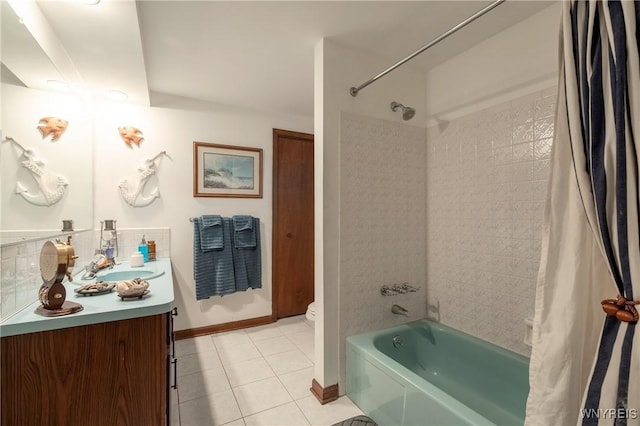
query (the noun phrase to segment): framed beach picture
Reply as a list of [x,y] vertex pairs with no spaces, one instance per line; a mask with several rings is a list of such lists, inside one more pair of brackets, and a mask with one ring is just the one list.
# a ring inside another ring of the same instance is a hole
[[194,164],[193,197],[239,197],[262,198],[262,149],[194,142]]

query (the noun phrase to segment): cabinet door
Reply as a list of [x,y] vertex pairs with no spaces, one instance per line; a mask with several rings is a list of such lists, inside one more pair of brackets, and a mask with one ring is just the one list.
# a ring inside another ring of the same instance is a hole
[[166,397],[167,379],[166,363],[168,352],[166,337],[167,323],[166,314],[133,319],[2,338],[1,347],[1,417],[3,426],[24,425],[90,425],[94,426],[135,425],[162,425],[166,423],[167,405]]

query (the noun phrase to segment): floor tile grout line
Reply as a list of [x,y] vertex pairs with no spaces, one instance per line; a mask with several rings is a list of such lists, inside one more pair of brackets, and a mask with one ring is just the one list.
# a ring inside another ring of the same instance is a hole
[[[299,400],[298,400],[294,400],[294,402],[307,421],[309,425],[311,425],[313,424],[309,418],[305,413],[304,411],[300,406],[298,402]],[[301,401],[301,399],[305,399],[304,398],[300,398]]]
[[302,352],[305,357],[315,365],[315,360],[311,359],[303,349],[298,345],[297,345],[295,341],[293,341],[294,346],[299,349],[301,353]]
[[[295,349],[299,352],[310,362],[313,364],[310,366],[306,366],[292,370],[286,372],[281,374],[285,374],[303,370],[304,369],[315,366],[315,364],[302,350],[298,349]],[[287,351],[271,355],[269,356],[284,354],[290,352],[294,352],[293,350],[291,351]],[[265,359],[267,363],[271,366],[269,363],[269,361]],[[276,376],[278,375],[276,372]]]
[[240,418],[235,419],[228,422],[227,423],[238,420],[242,418],[245,425],[243,414],[240,408],[240,405],[237,399],[235,392],[233,392],[233,388],[231,385],[230,380],[223,361],[218,351],[218,347],[215,342],[213,338],[213,333],[210,336],[215,349],[217,355],[221,363],[223,371],[229,385],[229,390],[230,390],[240,414]]
[[[273,376],[265,377],[266,378],[257,379],[247,383],[240,384],[235,386],[231,386],[232,389],[235,388],[246,385],[254,383],[275,377],[277,377],[276,373],[268,362],[264,357],[261,357],[261,358],[265,363],[269,369],[273,374]],[[260,358],[254,358],[256,359],[247,360],[246,362],[254,362]],[[229,382],[230,384],[230,379]]]
[[[271,339],[265,339],[260,341],[270,340],[274,339],[285,338],[292,344],[297,347],[294,342],[291,341],[287,336],[283,335],[281,336],[275,337]],[[271,355],[275,355],[283,352],[277,352],[273,354],[265,355],[260,348],[256,345],[257,350],[260,352],[263,357],[269,356]],[[285,352],[287,351],[282,351]]]
[[[273,376],[271,377],[255,380],[251,382],[236,386],[231,386],[227,371],[224,362],[222,362],[223,368],[228,381],[231,387],[231,390],[239,410],[244,423],[247,424],[244,420],[246,416],[244,414],[241,409],[235,393],[234,388],[258,382],[258,381],[270,379],[278,376],[268,362],[264,357],[259,349],[255,344],[255,342],[250,338],[253,344],[261,355],[261,357],[246,361],[254,361],[257,359],[262,359],[273,374]],[[282,382],[278,378],[277,380],[279,381],[291,399],[293,399]],[[274,407],[269,408],[269,409],[278,407],[285,404],[281,404]],[[217,351],[217,346],[214,341],[214,345]],[[253,413],[249,415],[257,414],[258,413]],[[268,409],[261,411],[260,412],[268,410]],[[286,402],[288,403],[292,401]]]
[[[226,371],[224,367],[224,364],[220,358],[220,354],[218,352],[218,348],[213,340],[213,334],[209,334],[208,336],[211,340],[214,350],[212,351],[204,351],[207,352],[215,352],[222,367],[222,371],[227,379],[227,384],[229,384],[229,388],[222,391],[204,394],[199,396],[195,398],[184,402],[195,401],[196,399],[208,397],[212,395],[219,394],[225,392],[230,392],[233,397],[234,401],[236,401],[236,405],[241,416],[225,423],[233,422],[242,419],[244,423],[244,418],[240,409],[240,404],[239,404],[230,382]],[[178,416],[179,424],[182,424],[182,415],[180,412],[180,402],[178,405]],[[180,390],[178,387],[178,403],[180,400]],[[201,351],[196,353],[202,353]],[[197,374],[197,372],[192,374]],[[205,370],[201,370],[201,372]]]
[[[288,391],[285,386],[281,383],[281,384],[291,399],[291,401],[288,401],[266,409],[250,414],[246,416],[242,413],[242,410],[240,410],[243,419],[252,415],[266,411],[289,403],[295,401],[288,392]],[[267,380],[275,378],[277,378],[277,376],[273,376],[275,377],[271,377],[263,379],[261,379],[253,382],[251,383],[255,383],[259,381]],[[244,386],[246,385],[240,385],[236,387]],[[235,396],[235,391],[234,393],[234,398]],[[234,388],[232,388],[232,392],[233,390]]]
[[[240,331],[249,337],[250,341],[260,355],[260,357],[253,358],[253,360],[262,358],[268,367],[274,374],[274,376],[253,381],[247,384],[255,383],[257,381],[270,379],[276,377],[278,381],[285,390],[291,399],[291,401],[254,413],[248,416],[244,416],[237,399],[234,388],[231,384],[225,363],[220,355],[219,348],[214,339],[215,334],[211,334],[207,336],[213,345],[215,351],[204,351],[204,353],[209,352],[215,352],[221,365],[226,378],[229,385],[229,389],[233,396],[241,416],[226,423],[241,420],[246,424],[245,418],[289,403],[294,402],[299,411],[300,411],[307,422],[311,425],[311,422],[297,402],[299,400],[309,397],[307,396],[297,399],[293,397],[282,381],[279,374],[277,374],[262,352],[257,346],[247,331],[247,329],[242,330],[235,330],[232,332]],[[313,364],[310,366],[282,373],[282,375],[293,373],[308,368],[313,368],[315,364],[296,342],[289,338],[289,334],[306,333],[306,331],[297,331],[293,333],[285,333],[280,330],[281,336],[274,336],[273,338],[284,336]],[[180,393],[178,388],[176,392],[178,411],[178,418],[179,424],[181,423],[180,400]],[[183,354],[180,356],[192,355],[202,353],[196,348],[195,352],[188,354]],[[211,370],[214,368],[209,368],[211,369],[201,370],[190,374],[196,374],[201,373],[204,371]],[[200,398],[212,395],[213,394],[207,394],[197,397]],[[313,330],[313,327],[309,324],[305,322],[306,325]],[[214,393],[214,394],[218,393],[227,392],[227,390]],[[291,352],[293,351],[285,351],[280,353]],[[246,385],[246,384],[235,386],[237,387]],[[251,361],[252,359],[246,360]]]
[[[300,412],[306,420],[309,425],[311,425],[312,424],[310,420],[299,405],[297,401],[298,401],[291,393],[287,387],[286,387],[281,378],[280,375],[276,374],[276,376],[278,380],[285,389],[289,395]],[[290,372],[284,373],[282,374],[287,374],[292,373],[296,371],[301,371],[302,369],[298,370],[295,370]],[[314,368],[316,363],[312,363],[312,367],[305,367],[308,368]],[[295,342],[293,342],[294,344],[295,346]],[[298,398],[301,399],[303,398]]]
[[[177,379],[175,385],[176,385],[175,392],[175,396],[177,403],[175,404],[176,406],[175,408],[177,409],[178,417],[178,426],[181,426],[181,421],[179,405],[180,406],[179,392],[177,384]],[[170,406],[172,406],[171,399],[169,402]],[[171,419],[168,420],[171,421]]]
[[[198,352],[198,354],[203,353],[211,352],[215,352],[219,359],[221,363],[222,370],[225,375],[227,379],[227,384],[229,384],[229,390],[232,388],[230,382],[223,364],[218,354],[217,353],[217,349],[214,344],[214,351],[210,351]],[[201,370],[191,373],[187,375],[179,376],[179,378],[198,375],[202,375],[203,372],[213,370],[212,368],[207,370]],[[185,403],[191,401],[204,397],[217,393],[223,392],[225,391],[217,391],[219,392],[207,393],[184,401]],[[178,394],[178,398],[180,402],[180,392],[179,385],[177,390]]]
[[[268,367],[274,374],[274,376],[285,390],[287,394],[292,400],[275,406],[252,414],[248,416],[243,416],[243,420],[246,424],[245,418],[253,415],[273,409],[293,402],[296,406],[300,412],[311,426],[311,423],[302,410],[297,404],[295,398],[291,394],[282,381],[279,375],[275,371],[263,353],[257,345],[256,346],[252,338],[252,341],[261,355]],[[289,341],[296,347],[295,342],[292,342],[285,333],[282,333],[282,330],[278,330],[281,332],[281,336],[273,337],[278,338],[283,336]],[[284,373],[285,374],[300,370],[295,370],[290,372]],[[280,352],[281,353],[288,352],[286,351]],[[276,353],[271,355],[277,355]],[[266,380],[265,378],[260,380]]]
[[[295,403],[295,400],[293,400],[280,404],[279,404],[270,408],[265,409],[242,417],[243,420],[249,417],[277,408],[291,403]],[[300,410],[303,415],[304,417],[304,413]]]

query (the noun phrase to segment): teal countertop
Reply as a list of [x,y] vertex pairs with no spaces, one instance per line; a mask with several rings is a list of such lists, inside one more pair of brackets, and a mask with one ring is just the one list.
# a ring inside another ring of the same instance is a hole
[[[0,323],[0,335],[3,337],[59,329],[141,317],[169,312],[173,307],[174,300],[173,281],[171,262],[169,258],[161,258],[154,262],[146,262],[140,270],[153,270],[162,275],[149,280],[149,293],[141,299],[132,299],[122,300],[114,289],[111,293],[91,296],[79,296],[73,290],[84,284],[95,282],[95,280],[81,280],[81,272],[74,277],[74,282],[65,282],[66,294],[66,300],[79,303],[84,307],[82,311],[65,316],[55,317],[45,317],[35,313],[35,309],[41,304],[37,301]],[[113,269],[101,271],[98,276],[111,272],[131,269],[128,260],[117,265]]]

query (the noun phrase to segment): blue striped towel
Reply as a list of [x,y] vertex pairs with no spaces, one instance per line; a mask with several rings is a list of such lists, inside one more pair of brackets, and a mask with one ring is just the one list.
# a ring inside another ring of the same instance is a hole
[[[236,279],[236,291],[244,291],[250,288],[256,289],[261,287],[261,249],[260,222],[259,218],[250,217],[252,224],[252,233],[255,238],[255,245],[251,247],[244,246],[240,247],[235,247],[232,251],[233,255],[234,271]],[[238,244],[237,238],[233,243]],[[236,237],[239,232],[235,232]]]
[[203,215],[200,219],[198,229],[199,227],[200,241],[200,249],[203,251],[218,250],[222,250],[224,246],[223,228],[222,217],[218,215]]
[[205,299],[213,296],[230,294],[236,291],[235,277],[233,257],[233,251],[231,241],[231,219],[227,218],[222,218],[223,250],[217,250],[205,251],[201,250],[200,228],[201,222],[201,218],[194,218],[194,237],[193,246],[195,287],[197,300]]
[[254,228],[254,217],[243,215],[236,215],[232,217],[233,225],[233,241],[235,249],[242,248],[255,248],[257,243],[256,240],[256,231]]

